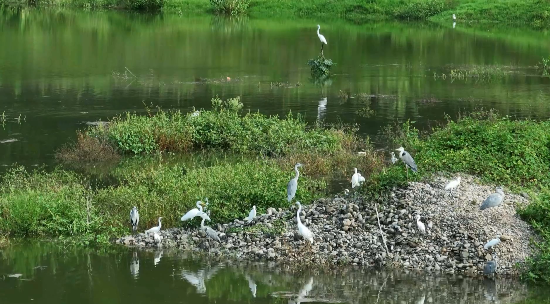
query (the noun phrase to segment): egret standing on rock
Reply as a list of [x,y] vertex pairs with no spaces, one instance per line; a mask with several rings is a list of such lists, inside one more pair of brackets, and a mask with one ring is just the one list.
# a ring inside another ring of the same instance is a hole
[[395,149],[400,152],[399,155],[400,159],[405,163],[407,172],[407,180],[408,178],[408,168],[410,167],[413,172],[417,172],[417,166],[414,160],[410,154],[406,151],[405,151],[403,147],[399,147],[401,148]]
[[504,192],[503,192],[501,187],[497,187],[496,189],[496,193],[494,193],[489,196],[485,199],[480,207],[480,211],[488,208],[495,207],[500,205],[504,199]]
[[487,250],[492,247],[495,246],[501,242],[500,237],[501,236],[497,236],[496,238],[491,240],[484,245],[484,249]]
[[447,184],[444,189],[446,190],[450,190],[450,194],[452,197],[452,191],[459,186],[461,181],[461,177],[459,175],[456,179],[452,180],[448,183]]
[[158,220],[158,226],[153,227],[145,231],[145,233],[154,233],[152,234],[158,233],[161,229],[161,221],[162,217],[159,217]]
[[290,180],[287,186],[287,199],[290,203],[295,196],[297,189],[298,184],[299,172],[298,168],[302,166],[302,164],[301,163],[297,163],[294,167],[294,169],[296,173],[295,177]]
[[424,223],[421,222],[420,219],[421,218],[420,215],[417,214],[416,216],[416,220],[417,226],[419,230],[422,234],[425,234],[426,232],[426,228],[424,224]]
[[205,218],[203,218],[201,222],[201,230],[203,230],[207,235],[209,237],[219,242],[221,242],[221,241],[218,235],[218,232],[208,226],[204,226],[204,224]]
[[207,218],[205,219],[210,220],[209,216],[205,213],[203,211],[202,204],[204,204],[200,201],[197,201],[196,204],[197,208],[195,208],[189,211],[184,215],[181,217],[181,221],[184,221],[189,220],[197,216],[201,216],[203,218]]
[[256,217],[256,206],[254,205],[252,209],[249,213],[248,217],[245,218],[245,221],[246,219],[247,223],[249,223]]
[[300,202],[296,202],[296,203],[299,207],[297,213],[297,221],[298,231],[301,236],[306,240],[313,244],[314,240],[313,239],[313,234],[306,226],[302,224],[300,217],[300,214],[302,210],[302,207]]
[[134,233],[135,232],[136,232],[139,221],[139,214],[137,209],[138,208],[134,206],[130,212],[130,222]]
[[365,181],[365,179],[361,174],[357,172],[357,168],[354,168],[355,173],[353,175],[351,181],[352,185],[352,189],[353,188],[360,186],[360,183]]
[[321,42],[321,46],[322,46],[321,50],[321,54],[323,54],[323,49],[324,45],[327,45],[328,44],[326,38],[321,34],[320,34],[319,30],[320,32],[320,25],[318,25],[318,27],[317,34]]

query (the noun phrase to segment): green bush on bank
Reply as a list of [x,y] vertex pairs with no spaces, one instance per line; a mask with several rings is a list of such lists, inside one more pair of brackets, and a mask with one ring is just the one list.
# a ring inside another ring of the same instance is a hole
[[276,116],[268,116],[258,113],[247,113],[243,116],[238,113],[239,107],[232,107],[230,103],[224,103],[215,97],[212,102],[220,105],[209,111],[201,111],[199,115],[184,114],[179,111],[166,112],[161,110],[148,116],[143,116],[129,113],[114,119],[107,125],[94,126],[87,131],[88,135],[110,144],[123,153],[140,154],[148,154],[161,151],[182,153],[193,150],[216,149],[238,153],[258,154],[272,156],[279,156],[287,154],[293,151],[311,151],[327,153],[342,150],[343,143],[348,139],[347,135],[337,130],[313,129],[308,129],[306,124],[299,116],[295,118],[290,114],[284,119],[280,119]]
[[210,0],[211,5],[215,12],[222,14],[233,16],[239,15],[246,14],[250,4],[250,0]]

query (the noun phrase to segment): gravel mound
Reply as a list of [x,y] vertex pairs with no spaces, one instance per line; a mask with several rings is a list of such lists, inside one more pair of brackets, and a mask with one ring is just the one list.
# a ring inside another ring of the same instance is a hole
[[[187,229],[173,228],[161,231],[162,241],[156,244],[151,235],[141,234],[122,238],[116,241],[127,246],[150,247],[171,247],[246,260],[267,260],[282,264],[313,265],[332,265],[347,264],[367,266],[382,266],[422,270],[430,272],[463,273],[474,276],[482,274],[485,263],[498,257],[497,275],[517,275],[521,269],[516,265],[523,263],[532,252],[530,241],[536,237],[529,225],[521,220],[515,211],[517,206],[528,203],[527,195],[512,195],[504,189],[505,195],[502,205],[481,211],[479,207],[484,199],[495,191],[495,187],[481,185],[471,176],[462,175],[462,182],[452,196],[443,189],[449,178],[437,177],[429,183],[410,182],[407,188],[393,190],[389,196],[378,203],[367,201],[355,195],[317,200],[303,209],[300,220],[315,234],[313,246],[302,239],[297,232],[295,207],[285,210],[269,208],[266,214],[258,215],[251,224],[246,224],[241,220],[212,227],[220,232],[221,243],[210,239],[198,228]],[[502,242],[487,251],[482,247],[497,236],[501,237]],[[418,230],[415,217],[418,213],[426,227],[425,235]]]

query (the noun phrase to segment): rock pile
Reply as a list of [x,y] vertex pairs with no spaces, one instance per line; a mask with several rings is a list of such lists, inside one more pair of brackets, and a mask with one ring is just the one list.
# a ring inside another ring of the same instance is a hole
[[[517,206],[528,203],[527,197],[506,193],[503,205],[481,211],[479,207],[484,199],[494,191],[494,187],[479,185],[473,177],[463,175],[461,185],[451,196],[443,188],[447,179],[439,177],[428,183],[410,182],[407,188],[394,190],[384,201],[377,204],[353,196],[319,200],[304,208],[301,217],[302,222],[314,233],[315,241],[312,246],[298,235],[296,229],[296,208],[285,210],[268,209],[266,214],[259,215],[251,224],[239,220],[212,228],[220,231],[221,243],[209,239],[200,229],[189,229],[174,228],[161,231],[162,242],[157,244],[150,235],[142,234],[120,238],[118,242],[130,246],[151,247],[156,246],[171,247],[204,252],[214,255],[247,260],[268,260],[284,264],[291,263],[304,265],[317,264],[346,264],[370,266],[384,266],[450,273],[482,274],[484,263],[498,256],[497,274],[517,274],[519,270],[516,264],[521,263],[531,254],[530,240],[535,237],[530,226],[519,218],[515,211]],[[503,241],[488,251],[483,248],[484,244],[497,236]],[[418,213],[426,227],[425,235],[418,230],[415,217]]]

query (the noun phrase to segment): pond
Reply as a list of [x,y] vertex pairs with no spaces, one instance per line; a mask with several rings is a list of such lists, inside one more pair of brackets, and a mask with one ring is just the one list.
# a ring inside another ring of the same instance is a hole
[[420,274],[406,271],[382,271],[343,267],[333,271],[312,269],[296,271],[261,263],[232,263],[193,258],[191,254],[170,250],[140,251],[117,247],[104,250],[65,248],[49,243],[29,243],[15,245],[0,251],[0,298],[3,303],[232,303],[456,303],[517,303],[526,299],[536,292],[548,296],[544,288],[529,287],[516,280],[507,278],[485,279],[475,279],[458,276]]
[[54,151],[77,137],[75,131],[100,120],[104,121],[125,111],[146,112],[146,106],[187,111],[210,108],[210,99],[217,95],[223,98],[241,96],[246,110],[285,116],[290,111],[301,114],[308,122],[322,121],[326,123],[357,123],[361,134],[375,137],[384,125],[410,119],[420,128],[430,127],[445,119],[445,114],[454,117],[481,107],[498,109],[501,113],[521,117],[546,118],[550,117],[550,80],[534,67],[548,52],[548,42],[544,33],[526,30],[473,30],[459,24],[455,27],[430,24],[394,23],[355,25],[335,22],[321,25],[321,32],[328,40],[324,55],[336,62],[331,80],[323,83],[312,83],[307,61],[319,54],[320,44],[316,34],[318,21],[296,20],[292,21],[181,17],[176,15],[147,15],[116,12],[22,9],[0,11],[0,45],[5,46],[0,51],[0,147],[1,165],[10,167],[16,163],[31,166],[55,164]]

